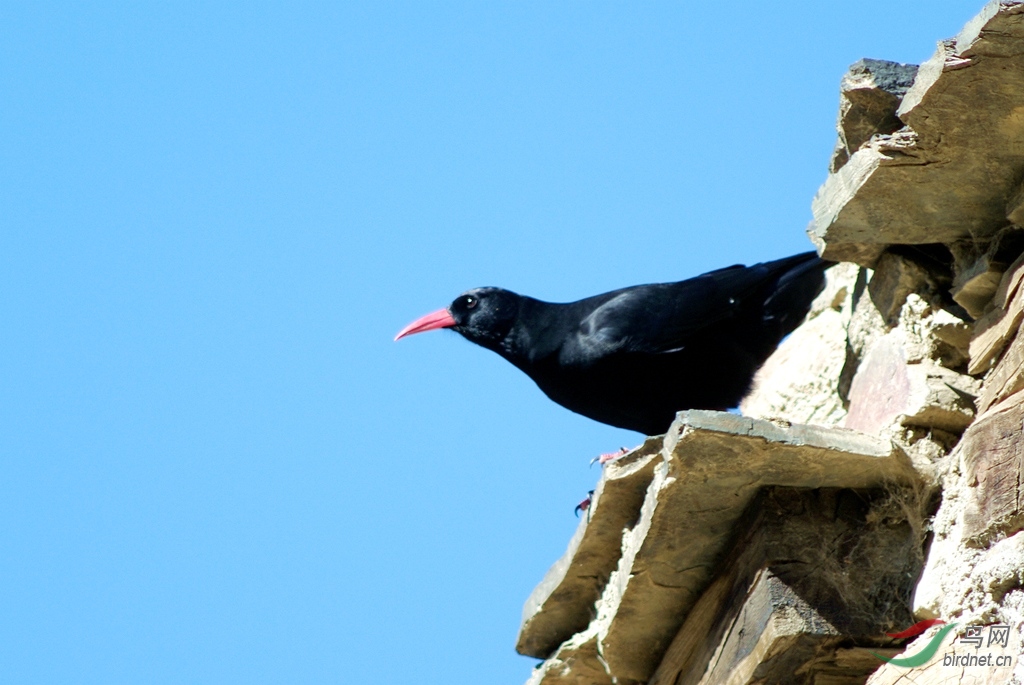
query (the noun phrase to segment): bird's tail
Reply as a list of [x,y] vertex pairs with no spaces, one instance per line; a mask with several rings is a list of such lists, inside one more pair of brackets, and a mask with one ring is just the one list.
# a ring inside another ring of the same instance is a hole
[[824,285],[824,270],[836,263],[821,259],[815,252],[807,252],[764,265],[779,274],[774,288],[764,303],[764,320],[767,325],[775,329],[779,340],[791,332],[803,321],[813,301],[821,291]]

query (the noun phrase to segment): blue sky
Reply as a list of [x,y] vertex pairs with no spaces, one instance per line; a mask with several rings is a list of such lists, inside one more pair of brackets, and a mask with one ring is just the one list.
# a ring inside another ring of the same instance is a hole
[[520,683],[536,662],[513,652],[522,602],[565,546],[577,522],[571,510],[598,478],[591,456],[640,441],[641,436],[591,422],[553,404],[509,364],[446,331],[391,342],[399,328],[473,286],[498,285],[548,300],[569,300],[636,283],[676,280],[731,263],[763,261],[810,248],[803,232],[833,145],[838,81],[849,64],[864,56],[920,63],[980,9],[980,4],[948,2],[791,3],[786,6],[578,1],[569,2],[361,3],[5,3],[0,9],[0,456],[0,683]]

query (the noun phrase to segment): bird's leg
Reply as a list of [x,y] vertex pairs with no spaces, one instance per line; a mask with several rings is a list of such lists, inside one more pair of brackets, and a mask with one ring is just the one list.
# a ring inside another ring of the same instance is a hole
[[628,453],[630,450],[625,447],[621,447],[618,451],[602,454],[591,460],[590,464],[597,462],[604,465],[621,457]]

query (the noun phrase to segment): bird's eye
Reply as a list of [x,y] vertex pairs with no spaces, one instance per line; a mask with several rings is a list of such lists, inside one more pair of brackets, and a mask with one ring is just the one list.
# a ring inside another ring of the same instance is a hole
[[478,299],[473,296],[466,296],[464,299],[464,303],[467,309],[473,309],[478,303]]

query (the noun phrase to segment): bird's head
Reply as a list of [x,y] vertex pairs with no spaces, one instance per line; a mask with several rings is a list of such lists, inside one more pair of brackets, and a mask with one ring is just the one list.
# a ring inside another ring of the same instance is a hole
[[395,340],[417,333],[443,328],[451,328],[473,342],[489,348],[496,348],[510,331],[519,313],[519,296],[509,291],[492,287],[472,289],[460,295],[447,307],[423,316],[409,324],[398,333]]

